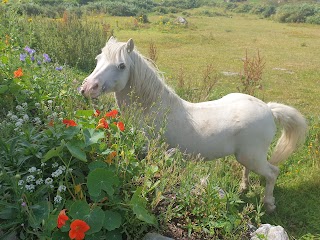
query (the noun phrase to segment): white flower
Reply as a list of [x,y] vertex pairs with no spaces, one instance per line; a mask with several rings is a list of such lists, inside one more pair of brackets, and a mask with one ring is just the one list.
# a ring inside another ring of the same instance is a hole
[[16,106],[16,110],[21,111],[21,112],[25,110],[24,109],[22,106],[18,105]]
[[54,203],[57,204],[61,202],[62,201],[62,197],[58,195],[54,197]]
[[32,173],[37,171],[37,168],[36,167],[32,167],[27,170],[29,171],[27,172]]
[[9,117],[10,119],[13,114],[10,110],[7,115],[8,119]]
[[29,175],[28,177],[27,175],[26,182],[30,183],[28,182],[32,182],[35,181],[35,177],[33,175]]
[[39,117],[35,117],[33,120],[33,121],[36,125],[40,125],[41,123],[41,119]]
[[28,105],[25,101],[23,104],[22,102],[22,107],[25,108],[27,108]]
[[62,185],[61,184],[58,188],[59,193],[60,192],[62,192],[66,191],[66,186]]
[[48,100],[47,103],[50,105],[52,105],[53,101],[52,100]]
[[18,182],[18,186],[20,186],[24,185],[24,180],[19,180]]
[[71,173],[73,170],[74,169],[70,168],[67,170]]
[[18,119],[19,118],[15,115],[13,113],[10,117],[11,120],[13,121],[17,121]]
[[37,174],[41,174],[42,172],[42,170],[41,169],[37,169]]
[[64,172],[66,169],[67,168],[63,165],[59,166],[58,170],[59,169]]
[[24,114],[23,117],[22,117],[25,122],[28,122],[29,120],[29,116],[26,114]]
[[15,124],[16,128],[20,128],[23,124],[21,121],[17,121]]
[[46,163],[41,163],[40,167],[41,166],[42,167],[46,166]]
[[62,173],[63,175],[63,171],[60,169],[58,169],[50,175],[53,177],[57,177],[61,175]]
[[35,107],[38,108],[42,105],[39,103],[35,103]]
[[29,185],[25,185],[25,189],[29,191],[29,192],[33,192],[35,189],[35,185],[31,184]]
[[60,165],[56,162],[52,164],[52,168],[56,168]]
[[53,179],[51,178],[46,178],[45,181],[46,186],[47,185],[51,185],[53,183]]
[[41,185],[43,183],[43,179],[41,178],[40,178],[36,180],[36,185]]

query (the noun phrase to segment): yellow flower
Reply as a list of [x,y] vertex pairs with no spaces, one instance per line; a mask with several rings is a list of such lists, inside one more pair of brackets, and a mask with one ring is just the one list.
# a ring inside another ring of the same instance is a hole
[[2,3],[6,4],[7,2],[8,4],[8,0],[2,0]]
[[32,18],[28,18],[28,22],[32,22],[33,21]]
[[80,198],[78,199],[83,199],[84,196],[83,193],[82,189],[81,184],[79,184],[75,186],[74,188],[75,194]]

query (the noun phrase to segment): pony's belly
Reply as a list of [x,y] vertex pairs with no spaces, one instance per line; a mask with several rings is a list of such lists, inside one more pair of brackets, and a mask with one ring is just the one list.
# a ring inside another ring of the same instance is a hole
[[225,142],[219,142],[198,140],[190,138],[191,141],[188,141],[183,143],[182,144],[180,140],[180,144],[176,144],[170,143],[170,147],[175,147],[179,148],[180,151],[188,154],[197,155],[201,154],[200,155],[207,160],[210,160],[234,154],[235,152],[233,141]]

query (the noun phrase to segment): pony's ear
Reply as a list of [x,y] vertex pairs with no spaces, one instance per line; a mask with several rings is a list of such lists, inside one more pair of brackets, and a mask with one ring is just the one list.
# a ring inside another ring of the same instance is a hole
[[117,41],[115,37],[113,36],[111,36],[107,42],[108,43],[113,43]]
[[127,43],[126,46],[128,54],[129,53],[131,53],[134,49],[134,43],[132,38],[130,38]]

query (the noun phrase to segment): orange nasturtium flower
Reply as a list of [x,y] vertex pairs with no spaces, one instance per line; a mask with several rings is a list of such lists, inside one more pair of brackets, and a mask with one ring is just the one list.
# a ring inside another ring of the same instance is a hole
[[124,131],[125,129],[124,123],[120,121],[120,122],[115,123],[120,131]]
[[18,78],[23,76],[23,73],[22,68],[18,68],[15,72],[14,70],[14,78]]
[[84,239],[85,237],[85,232],[89,230],[90,228],[90,226],[84,221],[77,219],[73,221],[70,226],[69,236],[71,239],[80,240]]
[[96,129],[105,128],[106,130],[109,126],[106,120],[104,119],[106,118],[101,118],[99,121],[98,125],[97,125]]
[[115,156],[117,156],[117,152],[115,151],[114,151],[110,153],[107,157],[105,161],[106,163],[111,164],[112,164],[112,161]]
[[98,117],[100,115],[101,111],[97,110],[95,110],[94,115],[93,113],[94,117]]
[[57,227],[60,228],[64,226],[66,221],[70,218],[66,215],[66,212],[65,214],[66,209],[62,209],[64,210],[61,210],[58,216],[57,221]]
[[66,126],[66,127],[73,126],[77,126],[77,124],[74,120],[64,119],[63,120],[63,124],[67,125]]
[[51,119],[48,124],[48,126],[49,126],[53,127],[54,125],[54,121],[55,120]]
[[116,118],[118,113],[119,112],[115,109],[113,110],[112,110],[106,113],[105,116],[107,117]]

